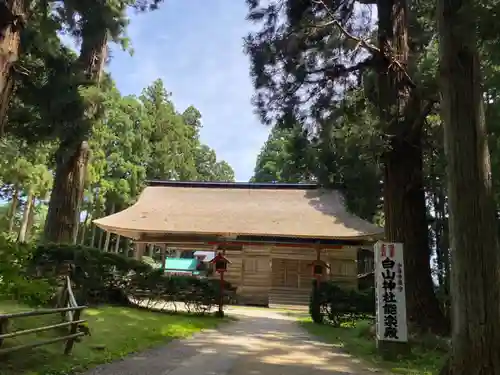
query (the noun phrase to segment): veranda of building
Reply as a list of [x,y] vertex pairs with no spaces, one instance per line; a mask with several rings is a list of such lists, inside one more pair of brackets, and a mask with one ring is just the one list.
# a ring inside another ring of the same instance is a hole
[[382,235],[382,229],[349,213],[344,206],[342,196],[336,191],[326,190],[315,184],[295,184],[223,183],[155,181],[149,183],[134,205],[120,212],[94,221],[97,226],[109,232],[130,238],[137,243],[138,257],[142,256],[145,247],[140,244],[161,244],[180,250],[221,250],[231,262],[224,278],[236,286],[239,299],[242,303],[261,304],[286,304],[287,296],[306,297],[310,294],[312,274],[311,264],[318,256],[330,266],[325,277],[347,286],[357,287],[357,253],[360,248],[370,248]]

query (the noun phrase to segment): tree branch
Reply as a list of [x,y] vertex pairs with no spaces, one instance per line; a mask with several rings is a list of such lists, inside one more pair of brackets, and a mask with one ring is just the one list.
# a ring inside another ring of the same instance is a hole
[[[308,71],[306,75],[319,74],[324,74],[328,80],[332,80],[336,78],[348,76],[346,75],[373,65],[374,58],[371,56],[351,66],[347,66],[343,64],[337,64],[327,67],[319,69]],[[318,83],[324,80],[322,78],[317,80],[305,80],[304,83]]]
[[412,88],[416,88],[416,85],[401,62],[394,57],[392,53],[388,56],[377,47],[363,39],[356,36],[349,32],[339,21],[335,19],[335,16],[328,7],[323,0],[314,0],[312,1],[322,6],[327,13],[328,13],[332,20],[323,24],[316,26],[319,27],[324,27],[333,25],[337,27],[344,36],[345,37],[354,41],[358,43],[355,49],[362,47],[373,54],[382,56],[390,61],[390,66],[394,65],[403,73],[406,79]]

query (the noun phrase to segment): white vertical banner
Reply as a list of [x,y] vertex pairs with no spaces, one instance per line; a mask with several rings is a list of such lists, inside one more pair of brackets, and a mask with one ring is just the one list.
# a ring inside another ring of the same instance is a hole
[[376,306],[376,332],[377,340],[381,341],[408,342],[408,337],[406,307],[406,298],[403,250],[403,243],[391,243],[378,241],[374,246],[375,260],[375,270]]

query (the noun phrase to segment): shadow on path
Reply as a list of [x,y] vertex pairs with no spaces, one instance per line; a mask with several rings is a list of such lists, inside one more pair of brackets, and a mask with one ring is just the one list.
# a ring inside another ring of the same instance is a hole
[[83,374],[86,375],[282,375],[367,375],[381,372],[374,369],[364,369],[357,360],[335,348],[313,338],[291,318],[272,311],[243,309],[229,310],[229,314],[238,316],[238,321],[221,326],[220,329],[201,332],[188,339],[174,341],[164,346],[127,357],[123,360],[100,366]]

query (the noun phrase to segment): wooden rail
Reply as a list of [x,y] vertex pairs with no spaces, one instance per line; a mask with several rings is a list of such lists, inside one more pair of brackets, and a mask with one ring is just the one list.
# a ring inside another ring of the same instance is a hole
[[[67,356],[70,354],[75,342],[79,336],[83,336],[86,332],[78,332],[79,325],[87,321],[81,318],[81,313],[87,306],[78,306],[72,290],[70,277],[66,277],[65,284],[62,294],[62,299],[64,302],[65,307],[50,309],[46,309],[16,313],[4,314],[0,314],[0,355],[9,353],[25,349],[37,347],[63,341],[66,341],[64,352]],[[48,315],[52,314],[61,314],[64,321],[61,323],[7,333],[7,329],[9,321],[30,317]],[[69,327],[68,335],[38,341],[28,344],[12,346],[12,347],[1,348],[5,339],[9,339],[25,335],[32,334],[62,328]]]

